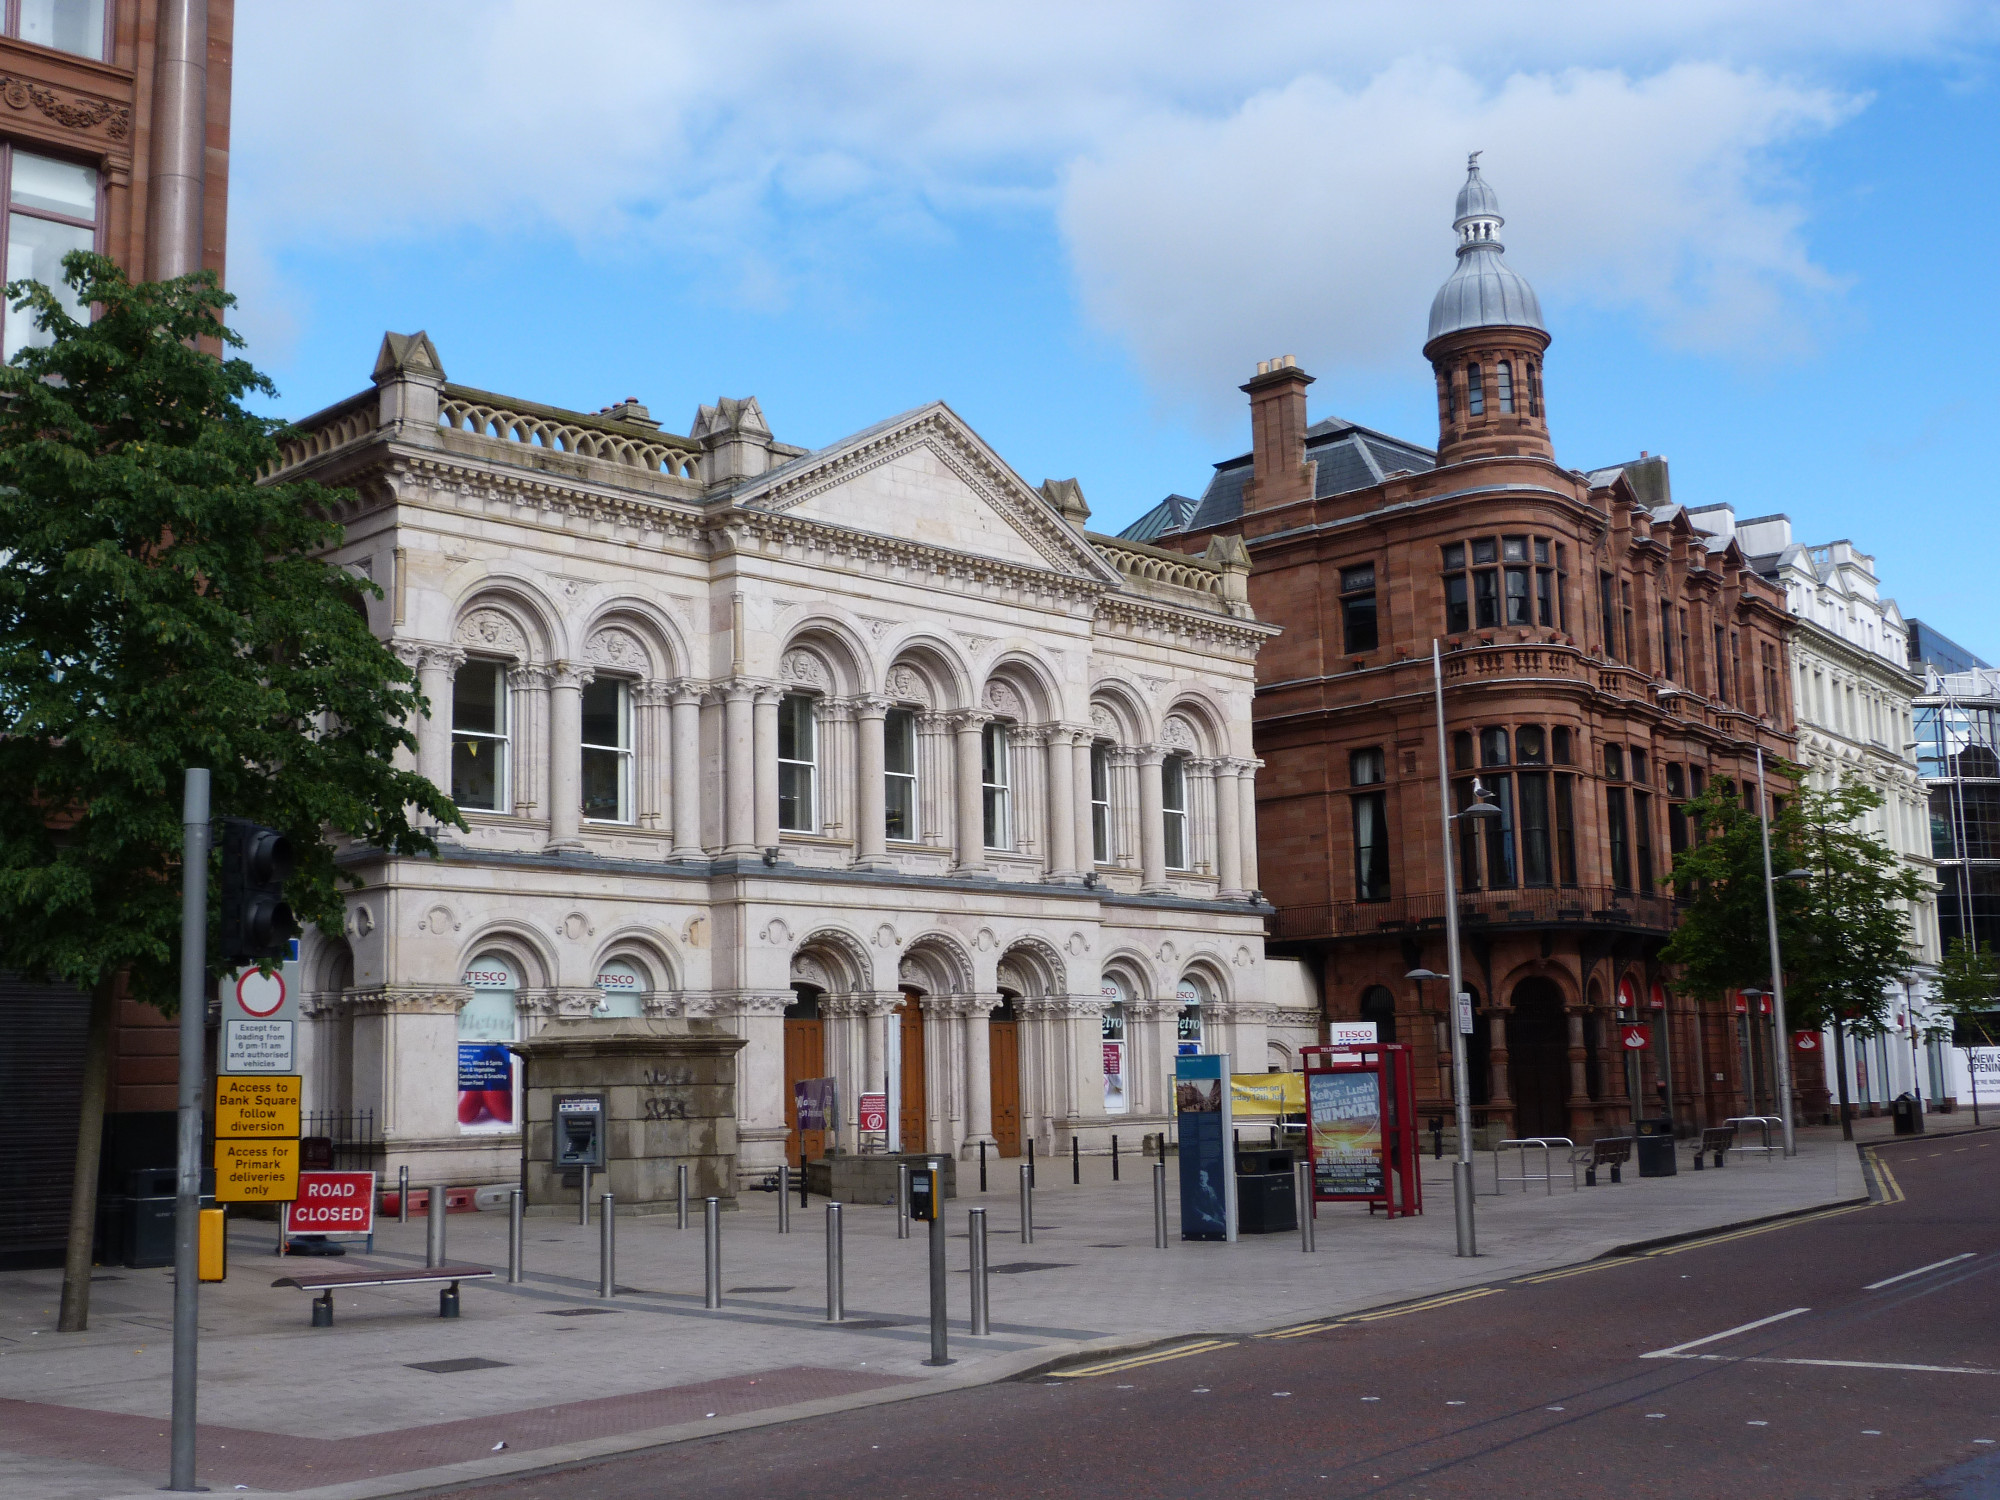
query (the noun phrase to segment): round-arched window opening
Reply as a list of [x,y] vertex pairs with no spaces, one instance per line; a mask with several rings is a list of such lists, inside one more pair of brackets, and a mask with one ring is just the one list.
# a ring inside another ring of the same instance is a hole
[[1395,1000],[1392,992],[1385,986],[1370,986],[1363,994],[1360,1003],[1361,1019],[1376,1023],[1376,1041],[1386,1044],[1396,1042]]
[[518,972],[503,954],[488,953],[476,958],[464,973],[463,983],[473,991],[470,1000],[458,1011],[456,1059],[459,1125],[462,1133],[479,1134],[513,1131],[518,1116],[513,1058],[506,1044],[518,1039]]
[[650,988],[646,977],[632,961],[620,958],[609,960],[600,966],[596,979],[600,994],[592,1015],[601,1018],[637,1018],[645,1015],[645,1000]]
[[1207,982],[1198,974],[1190,973],[1182,977],[1177,987],[1177,1056],[1198,1056],[1204,1051],[1205,1031],[1203,1008],[1210,1000]]

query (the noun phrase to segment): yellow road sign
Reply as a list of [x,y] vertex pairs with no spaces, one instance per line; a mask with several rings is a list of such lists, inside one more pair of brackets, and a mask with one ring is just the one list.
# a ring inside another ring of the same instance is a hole
[[243,1140],[219,1139],[215,1144],[215,1169],[216,1197],[219,1202],[289,1202],[296,1198],[299,1168],[299,1145],[297,1140]]
[[274,1074],[270,1075],[224,1075],[217,1079],[215,1133],[218,1139],[270,1139],[295,1138],[300,1134],[301,1076]]

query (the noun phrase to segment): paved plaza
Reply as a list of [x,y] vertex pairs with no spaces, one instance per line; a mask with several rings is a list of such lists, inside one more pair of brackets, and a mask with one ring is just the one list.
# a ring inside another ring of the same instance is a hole
[[[1322,1207],[1316,1254],[1303,1254],[1296,1233],[1153,1248],[1151,1164],[1127,1154],[1116,1184],[1107,1158],[1085,1158],[1077,1186],[1068,1161],[1040,1162],[1033,1245],[1021,1242],[1016,1163],[991,1163],[986,1195],[968,1163],[949,1213],[951,1366],[930,1369],[924,1225],[899,1241],[891,1208],[845,1208],[846,1322],[825,1322],[825,1204],[791,1208],[792,1233],[780,1235],[774,1195],[748,1192],[722,1222],[724,1306],[705,1311],[699,1215],[681,1232],[670,1216],[619,1219],[616,1297],[598,1298],[598,1229],[562,1215],[528,1220],[525,1283],[468,1283],[458,1321],[436,1318],[436,1288],[420,1286],[340,1293],[333,1329],[310,1329],[307,1295],[269,1284],[286,1271],[362,1261],[277,1260],[272,1223],[234,1224],[228,1281],[202,1289],[200,1476],[211,1487],[360,1498],[508,1472],[804,1415],[1004,1379],[1085,1353],[1195,1335],[1242,1336],[1559,1268],[1668,1238],[1869,1199],[1864,1159],[1832,1129],[1810,1129],[1792,1161],[1734,1160],[1727,1168],[1680,1175],[1572,1190],[1567,1181],[1494,1195],[1491,1157],[1480,1159],[1479,1258],[1454,1256],[1448,1163],[1426,1161],[1427,1215],[1391,1222],[1351,1206]],[[100,1270],[87,1334],[54,1334],[59,1271],[0,1275],[0,1492],[72,1500],[153,1493],[166,1471],[172,1279],[169,1270]],[[986,1208],[992,1267],[992,1334],[967,1336],[967,1208]],[[488,1212],[450,1216],[448,1258],[505,1268],[507,1216]],[[375,1241],[373,1264],[421,1266],[425,1226],[388,1222]],[[1933,1118],[1940,1152],[1969,1114]],[[1862,1142],[1885,1137],[1887,1121],[1862,1121]]]

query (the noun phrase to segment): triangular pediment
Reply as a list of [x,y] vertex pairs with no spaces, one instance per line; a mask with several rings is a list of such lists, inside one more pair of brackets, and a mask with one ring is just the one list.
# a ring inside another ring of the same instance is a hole
[[1043,492],[1028,485],[946,406],[935,402],[789,462],[739,487],[732,498],[746,508],[777,512],[964,554],[1116,584],[1120,579]]

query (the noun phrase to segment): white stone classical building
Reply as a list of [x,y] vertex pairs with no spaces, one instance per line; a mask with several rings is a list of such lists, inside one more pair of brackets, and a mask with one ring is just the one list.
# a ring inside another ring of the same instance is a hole
[[351,488],[339,561],[383,587],[369,619],[417,671],[434,715],[418,726],[420,769],[454,794],[471,827],[426,861],[356,850],[346,933],[310,936],[302,957],[310,1021],[310,1109],[374,1110],[382,1167],[464,1182],[508,1180],[518,1168],[516,1087],[499,1046],[562,1014],[710,1015],[745,1037],[739,1104],[742,1172],[767,1173],[787,1150],[792,1079],[837,1079],[841,1149],[857,1149],[857,1096],[885,1087],[906,1149],[1104,1149],[1113,1130],[1136,1139],[1169,1119],[1172,1058],[1181,1047],[1231,1052],[1240,1070],[1262,1071],[1318,1037],[1314,996],[1289,972],[1267,989],[1249,725],[1255,656],[1272,629],[1252,618],[1240,542],[1194,558],[1090,534],[1074,481],[1027,485],[944,404],[927,405],[812,453],[774,442],[754,399],[703,407],[688,438],[665,433],[634,400],[587,415],[450,385],[427,337],[386,337],[372,387],[306,421],[278,474]]
[[[1868,816],[1866,826],[1933,887],[1938,874],[1930,839],[1927,796],[1916,757],[1913,700],[1923,684],[1910,672],[1906,624],[1894,599],[1882,596],[1872,558],[1845,539],[1813,547],[1795,542],[1789,517],[1781,514],[1733,522],[1733,534],[1758,571],[1784,589],[1794,621],[1787,643],[1802,761],[1819,787],[1850,779],[1871,786],[1882,795],[1883,805]],[[1850,1100],[1864,1111],[1883,1107],[1899,1093],[1913,1090],[1930,1102],[1953,1095],[1964,1064],[1944,1043],[1923,1040],[1930,1027],[1925,1001],[1940,953],[1936,897],[1932,894],[1910,905],[1911,967],[1905,980],[1891,987],[1889,1013],[1901,1022],[1893,1033],[1852,1042],[1848,1057]],[[1697,514],[1698,524],[1714,525],[1724,507]]]

